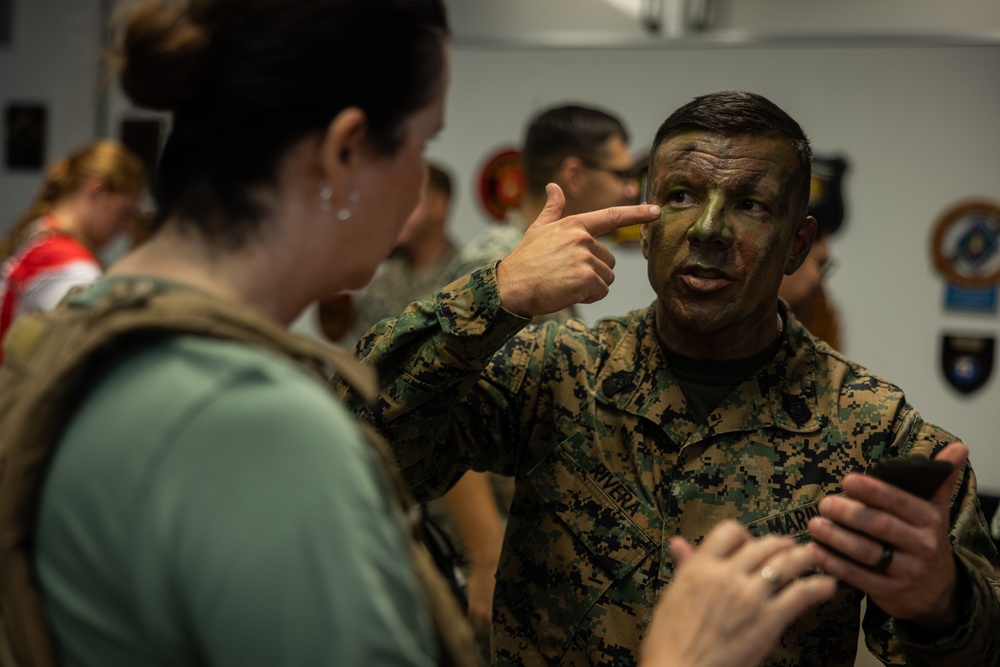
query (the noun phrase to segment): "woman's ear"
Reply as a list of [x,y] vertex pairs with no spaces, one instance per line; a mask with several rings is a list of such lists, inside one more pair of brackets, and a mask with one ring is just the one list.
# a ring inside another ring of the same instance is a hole
[[91,199],[95,198],[99,195],[103,194],[108,191],[106,184],[98,178],[90,178],[82,185],[82,191],[86,197]]
[[337,114],[327,127],[320,144],[320,166],[326,181],[332,187],[337,183],[349,182],[351,174],[360,167],[367,141],[367,119],[364,111],[356,107],[348,107]]

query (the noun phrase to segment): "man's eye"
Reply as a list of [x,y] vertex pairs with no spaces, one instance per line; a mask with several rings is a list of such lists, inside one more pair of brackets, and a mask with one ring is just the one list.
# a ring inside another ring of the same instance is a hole
[[667,199],[668,202],[674,204],[687,204],[694,203],[695,199],[689,192],[683,191],[675,191],[668,194]]
[[751,200],[744,200],[737,206],[742,210],[749,212],[762,213],[768,211],[768,208],[763,204],[759,202]]

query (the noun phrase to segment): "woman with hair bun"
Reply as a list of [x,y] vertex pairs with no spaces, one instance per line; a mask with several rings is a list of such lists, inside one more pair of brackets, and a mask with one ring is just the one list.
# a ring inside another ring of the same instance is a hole
[[[368,283],[419,198],[425,144],[442,126],[448,72],[447,27],[442,0],[191,0],[185,4],[154,0],[137,8],[125,28],[121,81],[135,103],[173,112],[173,126],[153,186],[159,216],[154,234],[94,284],[47,313],[23,317],[7,335],[7,358],[0,375],[0,613],[10,650],[21,665],[127,667],[174,665],[290,667],[474,664],[478,651],[471,630],[415,534],[418,519],[376,435],[350,415],[327,385],[331,372],[363,393],[375,387],[369,373],[346,355],[290,334],[285,328],[310,301]],[[491,307],[519,311],[524,299],[596,299],[607,293],[614,258],[593,237],[621,226],[656,220],[659,207],[634,206],[561,218],[563,194],[552,185],[549,204],[525,238],[540,270],[512,276],[506,259],[464,279],[496,296]],[[729,612],[770,596],[769,583],[745,573],[760,554],[743,557],[741,577],[726,577],[749,536],[730,525],[713,551],[692,556],[690,546],[676,545],[692,577],[707,570],[732,593],[714,600]],[[650,632],[669,629],[646,655],[651,664],[679,664],[691,651],[674,640],[709,635],[683,619],[729,627],[733,623],[689,612],[700,602],[697,585],[673,599],[683,618],[662,617]],[[551,261],[575,267],[552,280]],[[757,630],[751,612],[741,629]],[[801,605],[782,602],[788,616]],[[442,327],[456,313],[441,312]]]
[[[8,334],[7,361],[0,376],[0,422],[7,465],[0,480],[0,527],[24,530],[24,552],[40,586],[34,607],[18,596],[10,558],[0,558],[0,606],[16,657],[28,665],[302,665],[474,665],[476,649],[472,633],[425,551],[413,540],[414,522],[377,445],[336,400],[325,381],[335,369],[365,387],[374,381],[350,359],[288,333],[285,327],[310,301],[367,283],[419,197],[424,145],[442,126],[447,79],[446,20],[441,0],[151,0],[136,7],[126,20],[119,57],[122,88],[137,105],[172,112],[172,125],[152,189],[157,213],[152,236],[55,311],[18,322]],[[31,488],[19,481],[36,468],[16,463],[33,441],[47,443],[45,471]],[[31,642],[26,626],[33,608],[44,620],[48,642]],[[36,512],[13,516],[21,501]],[[50,398],[28,406],[32,395]]]
[[123,231],[136,216],[145,183],[144,169],[138,157],[121,144],[106,140],[93,143],[60,160],[51,167],[42,188],[28,210],[0,243],[0,341],[14,320],[25,313],[48,310],[55,306],[73,286],[91,282],[102,274],[97,253],[117,234]]

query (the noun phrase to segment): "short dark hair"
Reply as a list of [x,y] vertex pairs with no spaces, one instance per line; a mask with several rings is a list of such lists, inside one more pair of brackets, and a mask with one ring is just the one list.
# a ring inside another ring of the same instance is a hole
[[266,205],[252,194],[255,187],[273,184],[279,160],[296,141],[324,129],[338,113],[351,106],[363,109],[374,149],[390,155],[404,142],[406,117],[426,106],[443,84],[447,22],[442,0],[189,0],[180,6],[172,0],[148,0],[132,13],[123,36],[121,78],[123,89],[137,105],[174,112],[172,131],[161,159],[153,192],[159,208],[157,226],[170,215],[210,239],[235,247],[242,243],[266,216]]
[[649,182],[652,183],[655,176],[657,149],[666,139],[679,132],[694,129],[730,136],[744,134],[778,138],[786,140],[794,150],[798,162],[797,169],[801,182],[803,207],[807,204],[809,197],[812,152],[809,141],[799,124],[774,103],[759,94],[743,91],[723,91],[697,97],[672,113],[661,125],[656,134],[650,151]]
[[450,199],[452,195],[452,179],[449,172],[439,165],[433,162],[427,161],[428,179],[428,188],[442,193]]
[[618,118],[604,111],[578,105],[565,105],[548,109],[535,116],[527,128],[522,148],[522,166],[528,191],[535,194],[543,192],[546,185],[551,181],[559,166],[567,157],[576,156],[589,163],[596,164],[603,156],[607,140],[616,136],[628,143],[628,135],[624,126]]

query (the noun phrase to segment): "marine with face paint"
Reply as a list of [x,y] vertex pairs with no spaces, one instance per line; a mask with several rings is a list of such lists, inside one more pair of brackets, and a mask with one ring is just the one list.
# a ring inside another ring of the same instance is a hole
[[688,356],[725,360],[748,357],[776,340],[781,325],[777,311],[777,290],[783,274],[795,272],[807,254],[815,232],[816,221],[805,214],[808,191],[808,173],[784,139],[746,135],[733,137],[691,129],[662,139],[652,157],[649,199],[663,208],[662,220],[642,228],[642,251],[648,262],[649,279],[658,297],[656,305],[658,335],[674,350]]
[[[351,407],[387,435],[415,494],[433,497],[467,468],[511,474],[517,482],[497,579],[492,643],[495,665],[635,665],[641,639],[658,631],[649,624],[654,603],[684,567],[666,548],[672,536],[709,544],[711,529],[732,519],[760,538],[775,534],[803,542],[814,563],[842,581],[831,599],[802,613],[769,649],[764,665],[854,665],[862,600],[869,601],[863,623],[868,649],[888,665],[1000,665],[1000,582],[990,563],[994,552],[976,496],[975,477],[955,436],[924,421],[898,388],[838,354],[805,330],[777,295],[782,276],[800,266],[809,251],[817,223],[807,215],[811,149],[799,125],[776,105],[755,93],[723,92],[697,98],[672,114],[660,127],[652,148],[649,196],[661,215],[640,230],[655,300],[651,306],[585,327],[578,323],[527,326],[528,318],[607,293],[594,282],[589,290],[562,290],[571,276],[597,271],[606,285],[613,277],[613,258],[600,253],[580,225],[534,223],[516,249],[499,263],[445,288],[427,305],[382,328],[361,351],[385,383],[378,402],[364,405],[352,396]],[[955,469],[930,500],[923,500],[862,473],[876,460],[917,453],[949,461]],[[797,574],[777,563],[755,562],[761,579],[785,583]],[[548,218],[557,217],[559,192],[553,188]],[[746,618],[723,606],[736,629]]]

